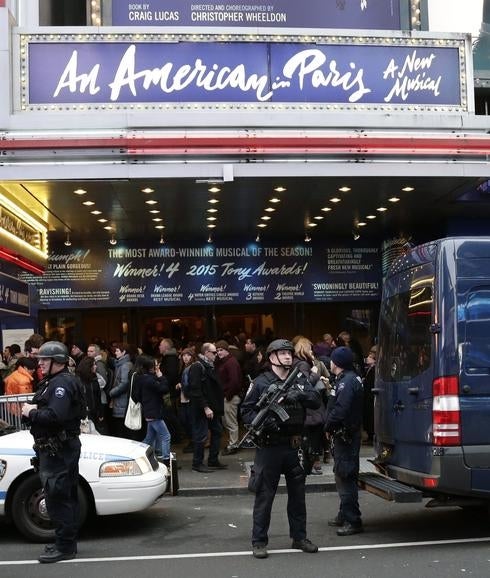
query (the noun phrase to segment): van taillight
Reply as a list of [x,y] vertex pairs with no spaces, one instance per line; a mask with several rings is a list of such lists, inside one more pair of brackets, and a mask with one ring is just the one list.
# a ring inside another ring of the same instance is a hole
[[461,445],[461,419],[459,399],[459,381],[457,376],[448,376],[435,379],[433,382],[433,412],[432,427],[433,445],[440,446],[454,446]]

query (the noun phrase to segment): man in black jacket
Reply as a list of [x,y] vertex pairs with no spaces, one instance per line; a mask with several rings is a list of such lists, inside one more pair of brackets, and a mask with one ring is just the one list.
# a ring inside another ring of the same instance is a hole
[[334,470],[337,489],[340,499],[340,507],[337,516],[328,522],[328,525],[338,527],[336,535],[343,536],[355,534],[363,531],[358,499],[358,489],[359,457],[361,438],[363,395],[362,381],[353,368],[354,358],[351,350],[347,347],[342,346],[334,349],[331,355],[331,371],[336,377],[327,408],[327,415],[325,430],[332,443],[334,462]]
[[34,447],[38,460],[39,474],[45,495],[47,511],[55,526],[55,544],[46,546],[45,550],[39,557],[40,563],[51,563],[75,558],[77,551],[77,539],[79,520],[78,485],[80,448],[80,420],[84,415],[86,404],[78,379],[68,372],[68,352],[65,345],[56,341],[48,341],[41,346],[37,355],[44,378],[31,402],[23,404],[22,416],[29,421],[31,433],[35,441]]
[[[320,397],[304,375],[298,374],[297,381],[287,392],[281,404],[289,416],[284,422],[275,419],[272,415],[267,418],[268,422],[256,453],[249,487],[256,493],[253,515],[252,545],[254,558],[264,558],[268,557],[267,546],[272,506],[281,474],[285,475],[288,494],[288,505],[287,510],[292,547],[308,553],[318,552],[318,547],[306,538],[305,472],[300,458],[302,434],[306,415],[306,408],[317,409],[320,405]],[[259,375],[252,383],[242,404],[241,412],[245,424],[251,424],[258,412],[257,404],[262,395],[270,388],[286,380],[291,370],[293,362],[294,347],[291,342],[283,339],[277,339],[270,343],[266,352],[271,369]]]
[[[192,470],[202,473],[209,473],[217,469],[223,469],[228,467],[221,463],[218,459],[223,428],[221,419],[224,414],[224,398],[223,389],[216,372],[214,364],[217,353],[214,343],[206,342],[202,346],[198,361],[192,364],[189,370],[190,400],[191,404],[193,439],[193,453]],[[204,464],[204,448],[207,436],[209,430],[211,434],[207,468]]]

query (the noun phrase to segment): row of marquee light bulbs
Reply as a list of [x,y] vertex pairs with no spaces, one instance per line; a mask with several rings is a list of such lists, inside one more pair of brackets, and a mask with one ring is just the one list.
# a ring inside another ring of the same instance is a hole
[[[260,231],[267,227],[272,218],[272,214],[276,211],[275,206],[282,201],[279,196],[273,196],[268,202],[257,226],[258,230],[255,241],[260,243]],[[207,210],[207,226],[209,230],[208,243],[213,242],[212,230],[216,228],[218,210],[216,206],[220,201],[216,196],[211,196],[207,202],[212,205]],[[159,216],[160,210],[153,206],[159,202],[153,199],[149,199],[144,202],[151,207],[149,211],[152,216],[152,221],[156,223],[155,229],[164,231],[163,219]],[[100,210],[93,208],[90,213],[100,218],[97,219],[111,235],[109,242],[112,246],[117,244],[113,227],[105,224],[109,221],[103,217]],[[376,219],[376,213],[366,215],[365,220],[358,220],[352,233],[355,240],[360,237],[359,228],[364,227],[372,220]],[[306,223],[305,242],[311,242],[309,231],[318,226],[318,222],[324,219],[324,214],[317,214],[313,219]],[[328,200],[333,206],[342,201],[341,197],[334,196]],[[218,186],[214,185],[207,190],[214,195],[222,190]],[[82,196],[88,193],[85,189],[75,189],[73,193]],[[342,193],[350,192],[351,188],[343,185],[337,190]],[[95,202],[87,199],[81,203],[88,207],[93,207]],[[285,187],[279,186],[273,189],[275,193],[282,193],[286,191]],[[387,199],[389,203],[396,203],[400,201],[399,197],[393,196]],[[147,195],[153,193],[154,189],[147,187],[140,190]],[[71,247],[70,233],[67,232],[64,244]],[[321,207],[321,212],[327,213],[333,210],[332,206]],[[388,210],[384,205],[376,208],[377,212],[382,213]],[[401,189],[406,192],[414,191],[414,187],[407,186]],[[165,242],[162,231],[160,237],[160,245]]]

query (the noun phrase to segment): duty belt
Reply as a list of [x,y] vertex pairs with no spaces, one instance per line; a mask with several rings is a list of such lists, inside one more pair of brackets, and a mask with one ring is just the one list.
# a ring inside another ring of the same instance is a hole
[[290,435],[288,436],[271,433],[266,435],[263,443],[264,447],[281,446],[288,446],[293,449],[297,449],[301,446],[302,440],[302,436],[298,434],[299,435]]

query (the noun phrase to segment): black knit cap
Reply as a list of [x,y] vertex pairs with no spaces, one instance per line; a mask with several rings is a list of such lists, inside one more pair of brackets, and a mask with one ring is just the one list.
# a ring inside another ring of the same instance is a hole
[[330,357],[334,364],[338,367],[345,369],[349,369],[353,367],[353,356],[352,352],[350,348],[344,346],[340,346],[333,350]]

